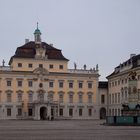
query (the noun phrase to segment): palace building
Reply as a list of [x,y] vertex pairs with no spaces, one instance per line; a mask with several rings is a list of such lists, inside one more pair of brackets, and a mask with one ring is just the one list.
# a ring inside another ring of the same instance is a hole
[[122,113],[123,105],[125,108],[125,106],[129,108],[129,109],[134,108],[140,105],[140,54],[138,55],[135,54],[131,54],[129,59],[118,66],[117,66],[112,74],[107,77],[109,86],[108,87],[108,116],[118,116],[123,115]]
[[76,63],[74,66],[74,69],[68,69],[68,64],[69,60],[63,55],[61,50],[56,48],[52,44],[48,44],[41,41],[41,33],[37,25],[37,28],[34,33],[34,41],[30,41],[26,39],[25,44],[17,48],[15,54],[11,58],[9,62],[9,66],[4,65],[0,66],[0,119],[33,119],[35,120],[48,119],[99,119],[98,90],[98,81],[99,77],[98,70],[98,65],[96,65],[96,68],[87,70],[86,65],[84,65],[83,69],[77,69]]

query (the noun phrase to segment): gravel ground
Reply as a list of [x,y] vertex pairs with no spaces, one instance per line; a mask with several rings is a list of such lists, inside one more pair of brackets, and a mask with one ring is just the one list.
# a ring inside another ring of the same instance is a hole
[[0,140],[140,140],[140,127],[138,126],[106,126],[102,125],[103,121],[96,120],[70,120],[50,121],[41,121],[21,120],[0,120]]

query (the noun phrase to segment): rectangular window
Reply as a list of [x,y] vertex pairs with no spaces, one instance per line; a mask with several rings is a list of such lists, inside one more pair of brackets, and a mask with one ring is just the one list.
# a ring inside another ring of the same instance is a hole
[[88,83],[88,88],[91,89],[92,87],[92,83]]
[[73,116],[73,109],[71,107],[69,110],[69,116]]
[[83,101],[83,97],[80,93],[79,98],[79,103],[82,103]]
[[29,66],[27,67],[32,68],[32,64],[31,63],[27,65]]
[[18,63],[18,67],[22,67],[22,63]]
[[11,93],[7,93],[7,102],[11,102],[12,100],[12,95],[11,97],[12,94]]
[[22,116],[22,109],[20,108],[18,108],[17,112],[18,110],[18,114],[16,115],[21,116]]
[[63,65],[59,65],[59,69],[63,69]]
[[105,95],[101,95],[101,104],[104,104],[105,102]]
[[17,93],[17,97],[19,103],[20,102],[22,101],[22,93]]
[[28,81],[28,87],[32,87],[33,86],[33,82],[32,81]]
[[49,87],[51,87],[51,89],[54,85],[53,81],[50,81],[49,83]]
[[7,108],[7,116],[11,116],[11,108]]
[[82,116],[83,111],[81,107],[79,110],[79,116]]
[[83,83],[81,82],[79,82],[79,88],[83,88]]
[[33,93],[29,93],[28,96],[29,103],[30,102],[34,101],[33,100]]
[[88,109],[88,116],[92,116],[92,109],[90,109],[92,108]]
[[73,103],[73,95],[71,94],[69,94],[69,102],[72,103]]
[[11,86],[11,81],[7,81],[7,86]]
[[59,88],[63,88],[63,82],[59,82]]
[[60,108],[59,113],[60,116],[63,116],[63,110],[64,109]]
[[43,68],[43,64],[39,64],[39,68]]
[[70,82],[69,84],[69,88],[73,88],[73,82]]
[[88,103],[92,103],[92,95],[90,93],[88,96]]
[[18,81],[18,87],[22,87],[22,81]]
[[53,69],[53,64],[50,64],[49,67],[51,69]]
[[30,116],[34,115],[33,114],[32,108],[29,108],[28,111],[28,115]]
[[59,102],[62,103],[63,103],[63,94],[59,94]]
[[118,103],[120,103],[120,93],[118,93]]

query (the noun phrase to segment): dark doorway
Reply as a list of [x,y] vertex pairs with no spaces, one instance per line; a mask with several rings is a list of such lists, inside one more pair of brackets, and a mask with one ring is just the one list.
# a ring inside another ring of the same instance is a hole
[[45,107],[41,107],[40,110],[40,119],[42,120],[46,120],[47,118],[47,108]]
[[100,111],[100,119],[105,119],[106,117],[106,109],[105,108],[101,108]]

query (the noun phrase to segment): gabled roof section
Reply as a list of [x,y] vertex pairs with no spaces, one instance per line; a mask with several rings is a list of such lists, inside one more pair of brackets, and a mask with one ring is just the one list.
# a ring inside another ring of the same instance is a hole
[[126,67],[129,67],[129,69],[133,69],[137,67],[140,67],[140,54],[136,55],[133,56],[129,59],[118,66],[116,67],[115,68],[113,72],[113,73],[106,77],[108,78],[115,75],[120,74],[118,73],[122,72],[122,69]]
[[[31,41],[27,43],[20,47],[18,47],[16,51],[14,56],[12,56],[9,62],[9,66],[11,63],[13,58],[35,58],[36,50],[36,45],[34,41]],[[58,49],[44,42],[43,43],[42,41],[41,46],[45,47],[46,51],[46,54],[48,59],[63,60],[68,61],[68,59],[64,57],[61,51],[61,50]]]

